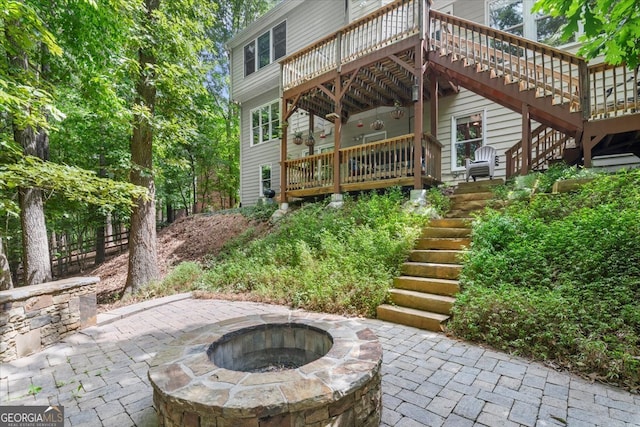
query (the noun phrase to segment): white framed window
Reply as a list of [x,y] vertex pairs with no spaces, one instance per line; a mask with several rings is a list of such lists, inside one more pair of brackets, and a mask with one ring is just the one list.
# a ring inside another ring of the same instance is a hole
[[260,180],[259,184],[260,196],[264,195],[264,191],[272,188],[272,164],[263,164],[259,166]]
[[465,159],[469,158],[474,161],[474,154],[477,149],[485,144],[486,133],[485,130],[485,119],[486,113],[483,111],[477,111],[473,113],[452,117],[451,131],[452,137],[452,162],[451,167],[452,171],[465,170]]
[[366,133],[363,137],[363,144],[370,143],[383,140],[387,138],[387,132],[385,131],[380,131],[382,132],[378,132],[367,134]]
[[244,73],[245,77],[286,55],[286,21],[283,21],[251,41],[244,46]]
[[253,146],[279,138],[280,116],[280,102],[277,100],[251,110],[251,145]]
[[563,17],[553,17],[546,15],[531,12],[531,11],[536,0],[489,0],[487,9],[488,13],[488,23],[490,27],[504,31],[533,40],[555,46],[565,43],[560,40],[560,28],[567,20]]
[[[332,144],[327,144],[323,145],[320,145],[314,148],[314,154],[319,154],[333,151],[334,149],[334,145]],[[302,150],[301,157],[305,157],[309,155],[309,148]]]

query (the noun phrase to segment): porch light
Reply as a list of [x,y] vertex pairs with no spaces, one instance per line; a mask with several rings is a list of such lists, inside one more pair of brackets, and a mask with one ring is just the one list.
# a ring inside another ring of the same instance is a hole
[[394,119],[398,120],[402,118],[405,114],[405,110],[402,106],[400,102],[396,100],[394,104],[395,109],[390,112],[390,116]]
[[419,101],[421,97],[420,96],[420,90],[419,85],[415,84],[412,87],[412,101],[415,102]]

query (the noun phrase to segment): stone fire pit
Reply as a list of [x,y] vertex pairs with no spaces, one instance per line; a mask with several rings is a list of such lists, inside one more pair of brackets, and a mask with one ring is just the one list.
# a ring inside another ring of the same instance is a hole
[[154,402],[161,425],[166,427],[199,426],[293,427],[312,426],[379,426],[381,407],[380,372],[382,349],[375,335],[356,319],[308,313],[297,313],[288,315],[257,315],[228,320],[200,328],[183,336],[172,343],[152,361],[149,377],[154,390]]

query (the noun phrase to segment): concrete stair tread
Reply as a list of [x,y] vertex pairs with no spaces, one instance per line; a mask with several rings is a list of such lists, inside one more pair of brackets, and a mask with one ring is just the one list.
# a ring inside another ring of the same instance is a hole
[[420,238],[416,243],[415,248],[420,250],[427,249],[437,249],[456,250],[460,250],[470,245],[470,238],[443,238],[428,237],[424,238]]
[[418,249],[410,252],[408,261],[413,262],[430,262],[450,264],[458,264],[461,256],[466,252],[462,250],[432,249],[426,249],[422,250]]
[[440,238],[447,238],[468,237],[471,233],[471,228],[455,227],[425,227],[423,230],[422,237],[425,238],[433,237]]
[[456,298],[454,297],[443,295],[429,293],[411,290],[401,289],[390,289],[391,293],[401,294],[412,297],[418,299],[430,299],[445,302],[451,303],[455,302]]
[[472,218],[441,218],[439,219],[434,219],[430,221],[429,226],[431,227],[454,228],[470,228],[473,220]]
[[394,289],[399,289],[426,293],[453,297],[458,293],[460,289],[458,280],[452,279],[403,275],[398,277],[394,278]]
[[479,192],[473,192],[456,194],[455,191],[450,197],[451,200],[455,202],[460,201],[483,200],[489,200],[495,198],[495,194],[493,192],[485,191]]
[[441,332],[442,328],[441,324],[449,319],[450,316],[441,314],[428,312],[405,307],[400,307],[387,304],[383,304],[377,307],[377,315],[378,319],[384,320],[437,332]]
[[429,281],[437,282],[445,284],[457,285],[459,283],[458,280],[452,279],[431,278],[412,276],[400,275],[402,276],[395,277],[397,278],[395,279],[402,280],[402,279],[407,280],[424,281],[431,282]]
[[408,261],[402,264],[406,265],[427,266],[439,267],[448,268],[461,268],[463,264],[457,264],[459,263],[454,264],[442,263],[420,262]]

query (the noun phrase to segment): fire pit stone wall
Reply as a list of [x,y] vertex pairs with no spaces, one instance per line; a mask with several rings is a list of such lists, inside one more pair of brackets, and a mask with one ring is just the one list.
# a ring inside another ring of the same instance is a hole
[[[221,427],[239,426],[248,427],[305,427],[340,426],[377,427],[380,422],[381,408],[380,369],[382,357],[382,349],[375,335],[357,320],[335,316],[296,312],[289,315],[256,315],[221,322],[192,331],[173,342],[153,360],[149,375],[154,391],[154,402],[161,426],[168,427],[212,426]],[[295,368],[270,371],[244,371],[245,365],[232,359],[241,358],[244,351],[255,355],[264,344],[265,354],[274,352],[278,346],[308,354],[312,361]]]

